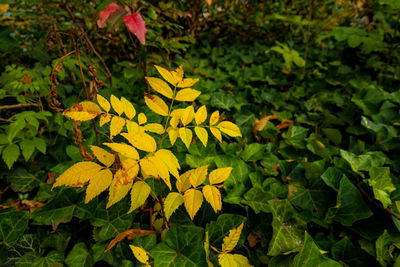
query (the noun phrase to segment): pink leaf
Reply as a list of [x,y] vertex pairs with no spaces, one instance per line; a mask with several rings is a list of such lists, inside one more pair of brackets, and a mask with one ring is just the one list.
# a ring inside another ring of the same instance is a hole
[[133,13],[135,14],[128,15],[123,17],[124,22],[128,28],[128,29],[131,33],[135,34],[142,44],[145,44],[145,36],[147,32],[146,25],[145,27],[145,22],[142,18],[140,14],[141,13]]
[[106,22],[110,14],[121,8],[123,8],[122,7],[115,3],[110,3],[106,9],[100,12],[99,21],[98,19],[97,24],[99,28],[103,28],[106,27]]

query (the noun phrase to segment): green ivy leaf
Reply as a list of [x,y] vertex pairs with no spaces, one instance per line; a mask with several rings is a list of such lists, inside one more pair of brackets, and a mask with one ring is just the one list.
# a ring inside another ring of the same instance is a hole
[[29,217],[29,213],[26,211],[17,211],[13,208],[8,208],[10,209],[5,209],[0,211],[0,244],[3,244],[8,247],[13,246],[25,231],[28,225]]
[[396,187],[394,186],[390,177],[390,171],[389,167],[372,167],[369,171],[370,179],[368,179],[370,186],[372,186],[375,198],[382,202],[382,203],[385,208],[392,204],[392,202],[390,198],[390,193],[396,190]]
[[30,173],[24,168],[15,168],[17,169],[13,169],[7,177],[7,180],[11,183],[11,187],[13,191],[18,192],[28,192],[37,187],[38,187],[41,181],[34,175]]
[[68,255],[65,260],[65,263],[70,267],[75,267],[79,266],[84,267],[92,267],[93,265],[93,258],[91,254],[88,250],[84,242],[80,242],[74,245],[74,246]]
[[4,161],[8,167],[10,169],[18,158],[20,154],[20,150],[17,144],[11,144],[7,146],[6,146],[2,153],[2,157]]

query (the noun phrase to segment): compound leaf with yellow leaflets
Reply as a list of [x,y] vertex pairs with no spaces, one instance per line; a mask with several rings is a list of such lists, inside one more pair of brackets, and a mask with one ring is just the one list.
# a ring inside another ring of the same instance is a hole
[[122,133],[121,135],[127,139],[133,146],[140,150],[148,152],[153,152],[155,151],[157,146],[156,142],[153,137],[143,132],[139,132],[136,134]]
[[201,93],[200,91],[194,89],[188,88],[184,88],[186,89],[179,90],[176,95],[175,98],[175,100],[180,101],[185,101],[190,102],[195,100]]
[[138,181],[133,184],[131,192],[131,205],[130,210],[127,212],[130,213],[134,210],[143,205],[147,199],[151,191],[150,187],[146,182],[142,181]]
[[111,104],[114,110],[119,116],[123,113],[124,109],[124,107],[122,103],[116,96],[112,95],[111,94],[111,99],[110,97]]
[[167,130],[170,141],[173,146],[175,142],[176,142],[176,140],[179,136],[179,129],[175,128],[169,127]]
[[138,160],[139,159],[139,155],[137,151],[133,146],[123,143],[102,143],[107,146],[116,152],[126,157]]
[[193,134],[191,130],[185,127],[181,127],[183,128],[179,128],[179,136],[187,148],[188,150],[192,140]]
[[185,126],[191,122],[193,122],[192,121],[194,117],[194,110],[193,106],[188,106],[188,107],[184,109],[181,115],[181,121],[184,126]]
[[190,189],[186,191],[183,198],[184,198],[184,205],[192,221],[194,218],[194,217],[200,208],[202,204],[203,200],[203,196],[201,192],[201,191],[194,189]]
[[145,78],[152,88],[157,92],[171,99],[173,98],[173,92],[172,90],[167,83],[162,80],[158,78],[150,77],[145,77]]
[[87,101],[83,101],[74,105],[73,107],[64,111],[63,114],[64,115],[74,120],[81,121],[85,121],[90,120],[101,114],[102,112],[99,106],[96,104],[92,102]]
[[147,131],[159,134],[163,134],[165,131],[164,127],[161,124],[157,123],[149,123],[144,126],[144,130]]
[[209,176],[209,181],[211,185],[216,184],[218,184],[224,182],[229,176],[232,170],[232,167],[227,167],[223,168],[219,168],[212,171]]
[[178,160],[172,152],[168,150],[164,149],[161,149],[155,152],[154,156],[160,159],[166,166],[167,167],[169,172],[178,179],[179,179],[179,174],[178,169],[180,169],[180,166]]
[[211,205],[215,212],[216,213],[220,210],[222,209],[222,203],[220,191],[214,186],[208,185],[207,185],[203,187],[203,193],[204,197],[209,204]]
[[159,177],[159,174],[157,170],[149,158],[144,158],[140,160],[140,162],[141,172],[144,178],[152,177],[157,178]]
[[177,186],[178,191],[182,193],[183,192],[190,188],[191,186],[190,178],[195,169],[191,169],[180,175],[180,179],[178,179],[176,183],[176,188]]
[[207,146],[208,138],[208,134],[207,130],[202,127],[196,126],[194,129],[195,132],[197,136],[200,140],[204,146],[205,147]]
[[244,224],[244,222],[242,222],[236,229],[236,227],[231,230],[230,231],[228,236],[224,237],[222,247],[222,251],[224,252],[228,252],[233,250],[237,244],[240,238],[241,234]]
[[102,126],[110,121],[112,117],[112,115],[108,113],[103,113],[105,114],[101,114],[99,124],[101,128]]
[[220,117],[218,109],[217,111],[214,111],[211,115],[209,121],[210,126],[214,125],[218,122]]
[[221,131],[232,137],[241,137],[242,135],[238,126],[231,122],[227,121],[221,121],[217,126]]
[[144,113],[140,113],[138,116],[138,121],[139,125],[141,125],[147,122],[147,118],[145,114]]
[[220,130],[215,127],[210,127],[210,130],[211,132],[214,136],[219,142],[222,142],[222,136]]
[[97,173],[91,178],[88,186],[86,190],[85,203],[87,203],[95,197],[97,196],[108,188],[112,181],[113,176],[112,172],[108,169],[103,169]]
[[117,179],[114,177],[109,189],[109,196],[106,208],[110,208],[109,207],[123,199],[127,194],[131,188],[133,182],[131,181],[128,183],[124,185],[116,185]]
[[123,106],[123,110],[127,118],[130,120],[136,115],[136,110],[130,101],[123,97],[121,97],[121,102]]
[[170,216],[175,212],[184,201],[183,197],[180,193],[174,192],[170,192],[167,196],[164,202],[164,210],[166,219],[169,221]]
[[190,181],[193,187],[196,187],[202,184],[205,180],[207,176],[208,170],[208,165],[204,165],[206,166],[202,166],[195,169],[194,170],[190,177]]
[[155,65],[155,67],[160,74],[166,81],[175,86],[179,81],[177,81],[175,77],[171,72],[164,68],[159,66]]
[[104,111],[108,113],[110,110],[110,106],[111,108],[109,101],[102,96],[98,94],[97,95],[97,100],[100,106]]
[[202,123],[206,120],[207,116],[207,110],[205,105],[204,105],[200,107],[197,111],[195,115],[195,120],[197,125],[201,124]]
[[168,116],[168,107],[166,103],[159,97],[155,95],[145,95],[145,102],[148,107],[154,112],[162,116]]
[[68,169],[56,179],[56,181],[53,186],[53,188],[58,186],[67,185],[71,186],[85,183],[102,169],[105,167],[93,162],[88,161],[90,162],[79,162],[75,164]]
[[178,83],[177,87],[182,88],[190,87],[194,85],[194,84],[198,82],[199,79],[195,78],[196,79],[191,78],[187,78],[185,79],[184,79]]
[[95,157],[102,163],[107,167],[111,166],[114,163],[115,157],[114,155],[101,148],[97,146],[91,145],[90,147]]
[[149,159],[152,164],[153,164],[153,169],[154,167],[157,171],[160,178],[161,176],[161,178],[169,188],[170,190],[172,189],[170,181],[169,171],[167,167],[162,160],[158,157],[154,156],[150,156]]
[[117,116],[113,116],[111,120],[110,129],[110,139],[113,139],[113,137],[119,134],[122,130],[125,124],[125,119],[124,119],[121,117]]

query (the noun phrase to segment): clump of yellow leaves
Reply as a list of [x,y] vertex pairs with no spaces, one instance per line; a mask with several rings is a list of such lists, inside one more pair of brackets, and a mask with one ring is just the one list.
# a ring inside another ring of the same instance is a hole
[[[231,229],[228,236],[224,237],[222,247],[222,252],[211,246],[212,249],[218,253],[218,261],[221,267],[252,267],[248,260],[245,256],[238,254],[230,254],[231,251],[234,250],[240,238],[244,224],[243,221],[238,227]],[[206,255],[209,255],[208,246],[210,246],[208,242],[208,233],[206,233],[206,240],[205,245]],[[212,263],[208,261],[210,266]]]
[[[206,107],[202,106],[196,110],[193,105],[189,105],[185,108],[174,108],[174,102],[194,102],[201,92],[191,88],[199,79],[183,78],[183,70],[182,66],[172,72],[156,65],[156,69],[165,80],[153,77],[146,77],[147,81],[155,92],[159,94],[146,94],[144,98],[148,109],[166,118],[163,125],[158,123],[148,123],[145,113],[138,113],[132,103],[123,97],[118,98],[112,94],[109,100],[97,94],[97,102],[85,101],[78,103],[62,114],[76,121],[87,121],[99,117],[99,127],[109,123],[108,141],[102,143],[103,147],[95,146],[89,146],[95,158],[99,163],[90,161],[80,162],[75,164],[58,177],[53,187],[65,185],[70,186],[80,186],[88,184],[86,192],[85,204],[104,191],[109,189],[108,207],[118,202],[131,192],[131,205],[129,213],[143,205],[150,195],[156,196],[146,180],[151,178],[162,180],[168,188],[172,191],[171,174],[176,180],[175,184],[178,192],[169,192],[163,204],[165,218],[168,220],[175,210],[183,203],[192,220],[203,203],[203,196],[216,212],[222,209],[222,203],[219,187],[230,175],[232,168],[222,168],[214,170],[209,174],[207,182],[208,166],[190,170],[180,175],[180,164],[171,150],[161,148],[164,140],[168,136],[172,146],[179,137],[188,149],[193,141],[193,131],[203,145],[207,147],[208,137],[208,130],[222,143],[222,132],[232,137],[240,137],[241,133],[239,127],[228,121],[220,121],[220,115],[218,111],[213,112],[206,124],[208,115]],[[123,136],[126,142],[114,142],[114,136]],[[167,105],[163,98],[169,99],[170,103]],[[158,135],[158,144],[154,137]]]

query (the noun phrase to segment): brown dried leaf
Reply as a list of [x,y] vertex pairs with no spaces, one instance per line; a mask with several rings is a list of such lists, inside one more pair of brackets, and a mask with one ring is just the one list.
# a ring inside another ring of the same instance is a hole
[[108,246],[104,252],[106,252],[110,250],[112,248],[118,243],[125,239],[126,238],[130,240],[132,240],[134,239],[136,235],[143,236],[145,236],[151,234],[157,234],[158,232],[150,230],[133,229],[129,229],[119,234],[110,242]]
[[258,135],[257,135],[259,131],[262,131],[265,126],[268,122],[270,120],[276,119],[278,118],[278,114],[274,114],[274,115],[265,116],[262,118],[260,120],[256,118],[252,129],[253,136],[258,140],[259,139]]

